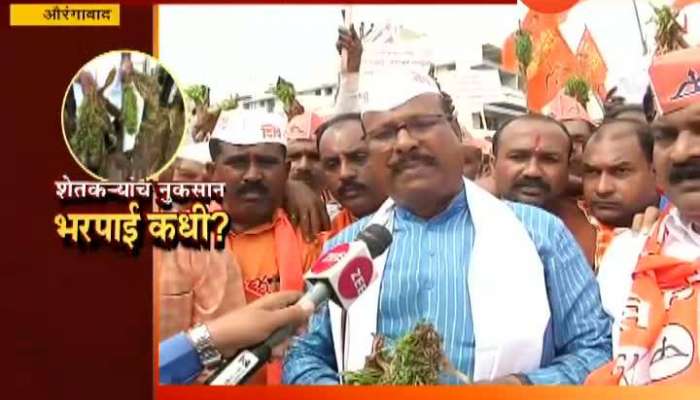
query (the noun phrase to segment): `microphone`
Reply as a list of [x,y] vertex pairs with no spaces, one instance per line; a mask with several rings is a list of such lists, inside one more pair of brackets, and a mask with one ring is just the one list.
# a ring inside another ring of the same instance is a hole
[[[355,241],[337,245],[319,257],[303,278],[311,287],[299,302],[309,299],[317,308],[330,299],[345,310],[356,300],[377,277],[372,260],[384,253],[392,241],[391,232],[382,225],[372,224],[359,233]],[[263,342],[251,348],[242,350],[237,356],[223,364],[204,383],[210,385],[237,385],[243,383],[259,370],[271,357],[272,349],[280,344],[294,333],[294,326],[287,326],[277,330]]]

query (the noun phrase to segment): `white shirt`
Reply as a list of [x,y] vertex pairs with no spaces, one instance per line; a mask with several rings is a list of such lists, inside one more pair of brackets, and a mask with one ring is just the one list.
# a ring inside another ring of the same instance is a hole
[[[663,245],[662,252],[664,255],[690,261],[700,260],[700,233],[693,229],[694,227],[692,223],[684,220],[681,216],[677,208],[673,208],[670,212],[666,223],[666,227],[668,235]],[[699,227],[695,226],[696,230]]]

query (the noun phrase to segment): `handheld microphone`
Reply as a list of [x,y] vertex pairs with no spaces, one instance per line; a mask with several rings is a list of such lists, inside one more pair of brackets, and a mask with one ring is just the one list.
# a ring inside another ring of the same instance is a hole
[[[319,258],[305,275],[305,281],[312,286],[300,301],[310,300],[317,308],[330,299],[345,310],[354,302],[377,277],[372,260],[384,253],[393,240],[388,229],[381,225],[373,224],[364,229],[353,242],[340,244],[329,250]],[[272,349],[294,333],[295,326],[287,326],[277,330],[263,342],[251,348],[242,350],[237,356],[223,364],[205,383],[211,385],[237,385],[243,383],[259,370],[271,357]]]

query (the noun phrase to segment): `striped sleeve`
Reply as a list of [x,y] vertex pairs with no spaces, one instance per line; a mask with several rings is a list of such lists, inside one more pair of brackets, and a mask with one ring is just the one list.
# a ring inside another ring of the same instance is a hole
[[[332,335],[329,310],[327,306],[323,306],[312,316],[308,332],[304,336],[296,338],[286,355],[283,365],[283,384],[315,385],[338,384],[339,382]],[[324,252],[336,245],[352,240],[364,224],[362,219],[347,228],[324,245]]]
[[537,370],[525,375],[534,384],[581,384],[590,372],[609,361],[612,352],[611,335],[611,321],[603,310],[598,286],[596,281],[582,251],[571,233],[558,218],[544,211],[531,207],[512,205],[514,210],[527,228],[537,247],[545,267],[545,277],[552,317],[554,357]]
[[283,365],[283,383],[288,384],[313,385],[338,384],[339,382],[331,332],[330,319],[328,307],[324,306],[312,316],[308,333],[296,340],[287,353]]

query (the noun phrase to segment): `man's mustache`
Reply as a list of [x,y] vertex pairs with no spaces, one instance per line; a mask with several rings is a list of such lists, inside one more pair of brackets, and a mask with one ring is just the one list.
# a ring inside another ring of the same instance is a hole
[[694,179],[700,179],[700,161],[688,163],[672,165],[669,174],[669,182],[672,184],[676,184],[681,182],[685,180]]
[[352,182],[342,183],[338,190],[338,193],[340,197],[345,197],[348,191],[355,191],[357,192],[362,191],[366,189],[366,186],[362,184],[355,181],[350,181]]
[[416,152],[411,152],[406,154],[399,156],[397,158],[394,162],[390,162],[389,165],[390,169],[395,173],[400,172],[406,168],[408,164],[415,163],[420,163],[426,165],[435,165],[436,163],[435,159],[430,156]]
[[269,190],[264,184],[257,182],[251,183],[244,184],[237,188],[235,192],[237,196],[242,196],[248,194],[254,193],[263,196],[268,194]]
[[523,178],[517,181],[513,184],[514,189],[525,188],[538,188],[546,192],[551,192],[551,186],[544,181],[538,178]]
[[305,170],[300,170],[302,171],[297,170],[292,173],[292,179],[310,182],[313,180],[313,175],[311,171]]

